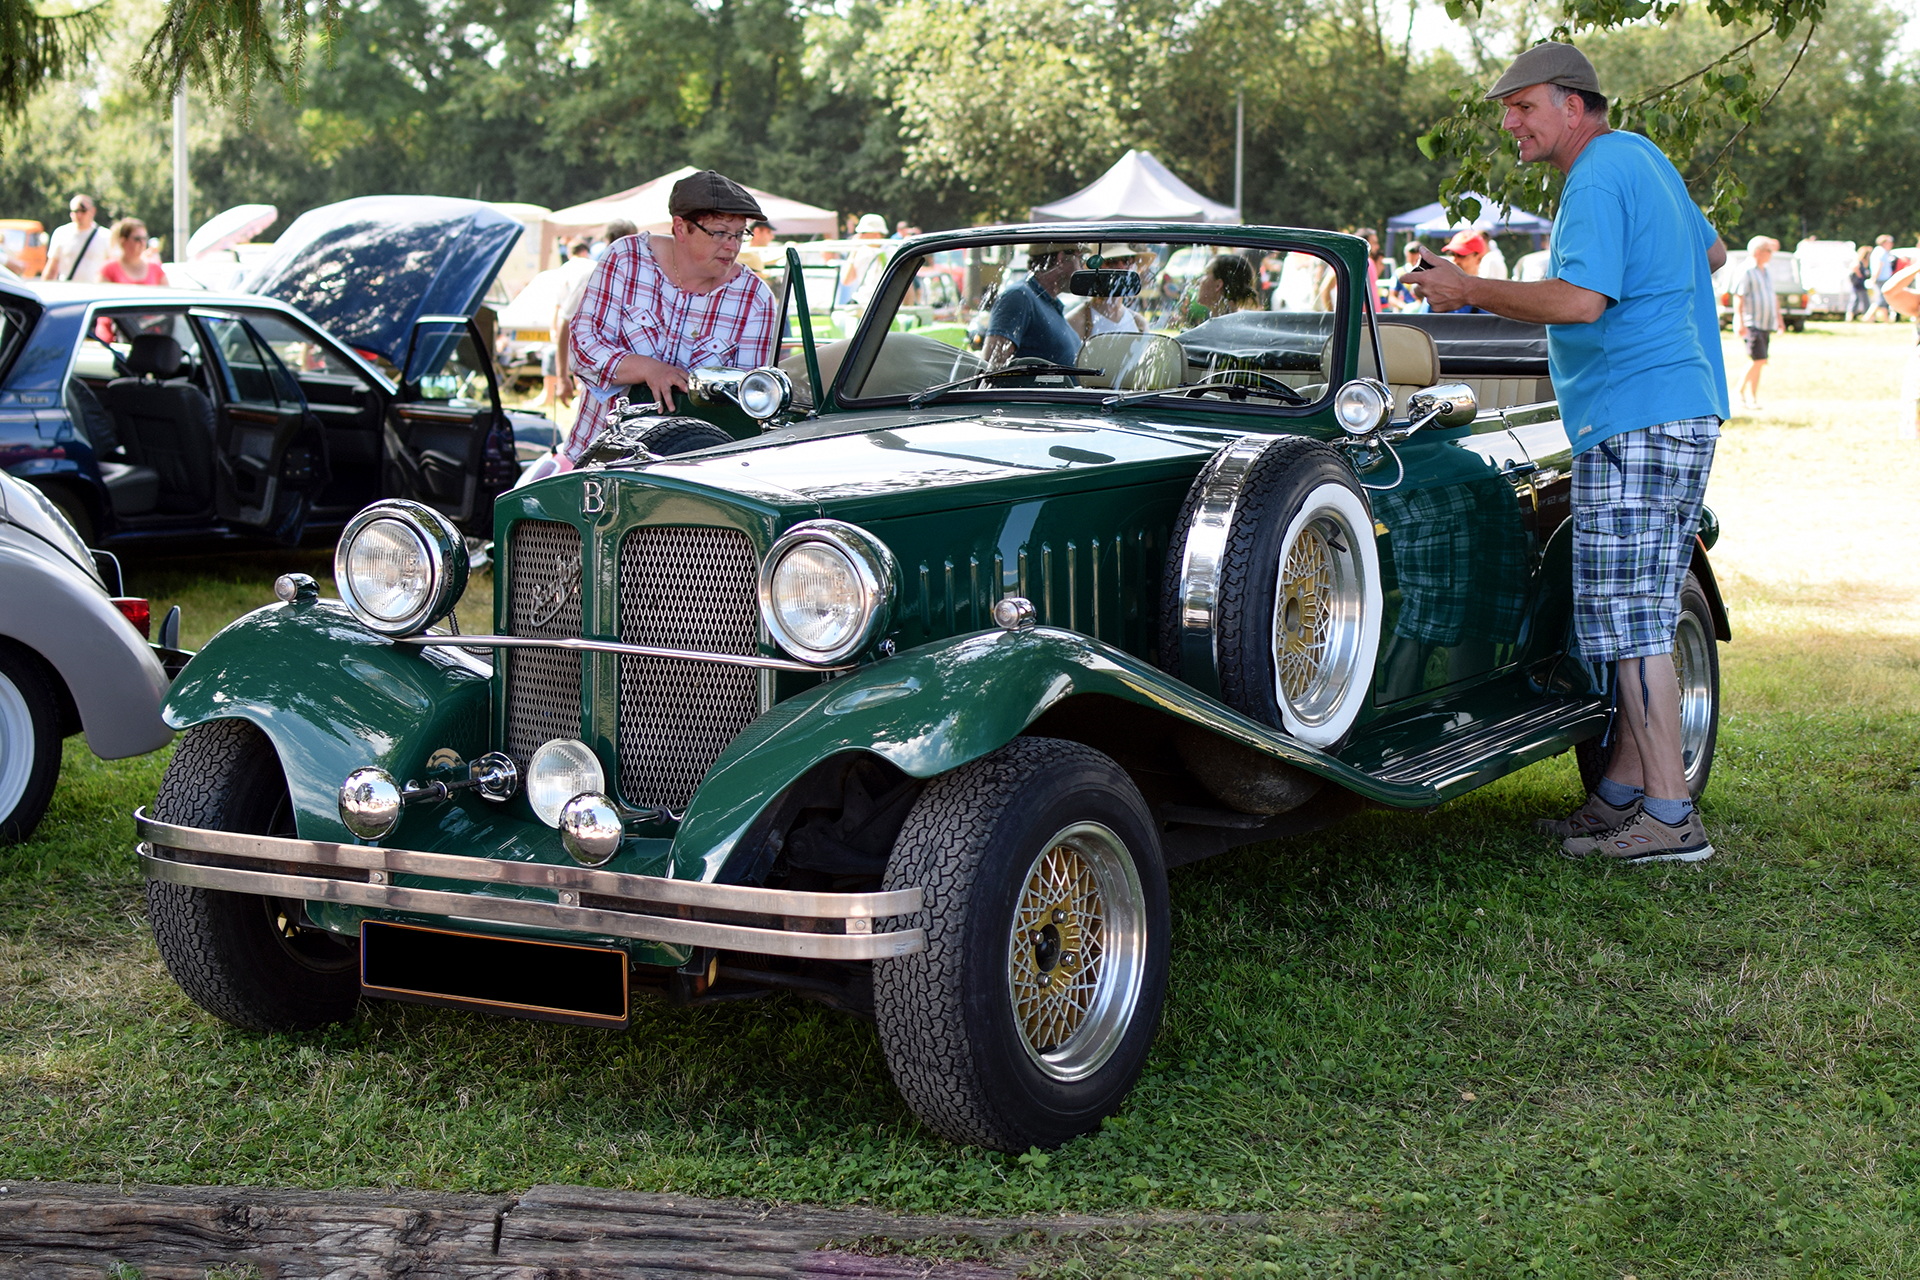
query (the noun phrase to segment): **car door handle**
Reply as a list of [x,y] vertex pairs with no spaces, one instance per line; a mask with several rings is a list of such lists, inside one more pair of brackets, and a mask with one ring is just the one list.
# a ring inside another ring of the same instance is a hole
[[1508,477],[1519,477],[1533,474],[1540,469],[1538,463],[1530,460],[1518,462],[1508,458],[1503,466],[1501,474]]

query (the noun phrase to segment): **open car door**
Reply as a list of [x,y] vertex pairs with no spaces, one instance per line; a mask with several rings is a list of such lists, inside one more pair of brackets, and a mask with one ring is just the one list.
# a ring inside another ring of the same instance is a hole
[[489,348],[477,324],[464,316],[425,316],[415,323],[400,372],[400,393],[388,412],[385,437],[388,494],[412,499],[441,510],[473,537],[490,537],[493,499],[511,486],[518,472],[511,422],[501,405],[497,378]]
[[196,307],[190,314],[206,336],[220,396],[215,443],[214,505],[217,514],[231,526],[264,533],[291,546],[300,539],[317,494],[331,478],[325,435],[291,372],[242,314]]

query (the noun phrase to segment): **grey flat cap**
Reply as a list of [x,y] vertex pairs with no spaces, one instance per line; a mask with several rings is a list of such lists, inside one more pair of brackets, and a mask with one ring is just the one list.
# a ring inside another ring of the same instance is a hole
[[1497,101],[1536,84],[1554,84],[1570,89],[1601,93],[1596,71],[1588,58],[1573,45],[1545,41],[1520,54],[1485,96],[1486,101]]
[[704,170],[689,175],[676,182],[670,192],[668,206],[671,215],[677,216],[708,211],[726,215],[742,215],[755,220],[765,220],[765,216],[757,202],[747,190],[716,171]]

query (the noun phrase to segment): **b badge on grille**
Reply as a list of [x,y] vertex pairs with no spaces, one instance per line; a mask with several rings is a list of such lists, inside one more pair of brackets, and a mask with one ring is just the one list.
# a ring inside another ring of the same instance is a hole
[[551,581],[534,589],[528,623],[535,627],[544,626],[556,616],[571,598],[579,595],[582,566],[582,557],[555,556],[555,576]]

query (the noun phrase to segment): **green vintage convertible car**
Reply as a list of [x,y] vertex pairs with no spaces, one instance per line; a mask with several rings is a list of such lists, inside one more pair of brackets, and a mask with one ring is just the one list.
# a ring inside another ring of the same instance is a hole
[[[345,1019],[369,996],[623,1029],[641,992],[684,1003],[792,992],[874,1019],[894,1080],[917,1116],[954,1141],[1013,1151],[1069,1140],[1121,1107],[1148,1054],[1169,982],[1168,870],[1236,847],[1320,828],[1368,806],[1423,810],[1569,748],[1592,774],[1609,716],[1608,676],[1569,654],[1569,448],[1552,400],[1541,330],[1481,316],[1375,318],[1364,295],[1364,244],[1344,235],[1255,227],[1054,225],[938,235],[904,245],[850,340],[814,344],[803,297],[789,297],[793,344],[781,370],[703,373],[678,417],[627,409],[581,468],[507,493],[497,502],[494,635],[457,634],[449,622],[468,575],[459,532],[430,508],[393,500],[363,510],[337,546],[337,604],[300,574],[205,646],[172,689],[166,717],[187,734],[138,830],[158,948],[178,983],[205,1009],[243,1028],[298,1029]],[[1708,522],[1676,637],[1689,771],[1697,792],[1713,762],[1724,615],[1707,563]],[[918,333],[910,309],[934,254],[964,254],[966,312],[1040,317],[1052,349],[995,320],[1008,342],[971,349],[963,323]],[[1166,264],[1183,252],[1245,283],[1289,253],[1336,280],[1333,311],[1167,284]],[[1070,276],[1047,271],[1069,244],[1084,256]]]

